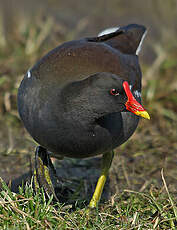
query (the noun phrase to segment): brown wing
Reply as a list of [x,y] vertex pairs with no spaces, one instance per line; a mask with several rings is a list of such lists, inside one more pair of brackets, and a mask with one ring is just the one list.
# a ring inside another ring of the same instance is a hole
[[132,24],[131,26],[123,27],[117,31],[113,33],[94,38],[87,38],[75,41],[68,42],[56,48],[50,52],[39,61],[34,67],[32,71],[36,77],[42,80],[49,76],[50,76],[50,82],[54,81],[57,84],[61,85],[71,81],[75,81],[80,80],[98,72],[110,72],[118,75],[133,85],[135,85],[135,89],[141,88],[141,73],[138,61],[138,57],[134,55],[141,40],[144,31],[142,26],[138,26],[138,28],[132,28]]

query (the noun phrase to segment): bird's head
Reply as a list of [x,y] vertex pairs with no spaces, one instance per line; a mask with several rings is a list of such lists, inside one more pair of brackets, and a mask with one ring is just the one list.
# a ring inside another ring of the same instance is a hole
[[[128,82],[124,80],[120,77],[114,74],[108,73],[98,73],[86,79],[87,83],[87,88],[86,93],[88,98],[89,104],[91,107],[93,112],[97,113],[98,117],[104,115],[115,112],[130,112],[147,119],[150,119],[150,117],[146,110],[143,107],[138,101],[141,101],[140,95],[140,89],[135,90],[131,91],[132,86],[130,86]],[[139,92],[138,96],[137,92]]]
[[77,112],[81,114],[83,110],[83,114],[94,117],[95,118],[99,118],[108,114],[119,112],[130,112],[150,120],[150,116],[140,103],[141,99],[140,96],[140,91],[136,90],[139,94],[135,93],[132,93],[129,83],[117,75],[110,73],[102,72],[104,73],[98,73],[91,76],[81,81],[75,82],[67,86],[63,91],[63,98],[67,98],[69,100],[65,104],[69,103],[71,109],[77,108]]

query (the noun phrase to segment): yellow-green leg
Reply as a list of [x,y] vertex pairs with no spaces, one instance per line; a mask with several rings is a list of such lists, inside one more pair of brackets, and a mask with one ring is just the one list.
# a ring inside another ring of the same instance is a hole
[[109,169],[111,166],[112,161],[114,154],[113,150],[112,152],[107,153],[103,154],[102,161],[101,175],[100,176],[97,183],[94,193],[90,202],[89,205],[90,208],[95,208],[97,205],[101,197],[105,182],[106,182],[107,174],[108,176]]
[[59,181],[58,180],[55,169],[51,161],[48,153],[47,150],[40,146],[39,145],[36,149],[35,155],[35,159],[34,178],[34,183],[35,189],[38,189],[39,187],[43,187],[45,192],[49,198],[53,193],[54,198],[58,201],[58,199],[55,193],[55,189],[57,186]]

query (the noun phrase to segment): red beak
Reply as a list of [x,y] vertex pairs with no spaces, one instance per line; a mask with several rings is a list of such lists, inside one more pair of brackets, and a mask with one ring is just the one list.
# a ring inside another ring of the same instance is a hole
[[128,98],[127,102],[125,104],[127,110],[139,116],[143,117],[147,119],[150,119],[150,117],[146,110],[143,108],[141,104],[137,102],[137,101],[134,97],[130,89],[129,85],[127,81],[124,81],[123,84],[124,89],[126,94]]

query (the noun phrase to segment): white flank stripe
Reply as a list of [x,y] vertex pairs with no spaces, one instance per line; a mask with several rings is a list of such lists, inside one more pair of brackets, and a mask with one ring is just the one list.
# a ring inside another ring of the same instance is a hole
[[141,92],[140,92],[137,90],[136,90],[132,93],[137,97],[141,97]]
[[27,73],[27,77],[30,78],[31,76],[31,72],[29,70]]

